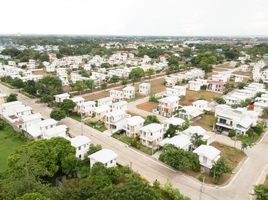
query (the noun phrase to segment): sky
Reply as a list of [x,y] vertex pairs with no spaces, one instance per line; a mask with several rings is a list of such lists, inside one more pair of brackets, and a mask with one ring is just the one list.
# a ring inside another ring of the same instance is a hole
[[1,5],[0,17],[1,21],[0,34],[55,34],[78,35],[123,35],[178,36],[249,36],[258,35],[268,36],[268,0],[1,0],[0,7]]

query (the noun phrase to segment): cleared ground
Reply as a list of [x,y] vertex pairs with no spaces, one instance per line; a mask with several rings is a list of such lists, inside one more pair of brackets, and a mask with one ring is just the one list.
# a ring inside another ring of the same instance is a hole
[[158,104],[156,103],[150,102],[147,102],[140,104],[136,106],[139,110],[140,109],[150,112],[152,112],[152,110],[156,109]]
[[204,90],[196,91],[187,90],[186,92],[186,96],[185,96],[180,100],[180,104],[183,105],[191,105],[192,103],[193,102],[199,99],[203,99],[209,101],[214,101],[212,100],[216,97],[219,97],[223,95],[221,94],[212,92]]

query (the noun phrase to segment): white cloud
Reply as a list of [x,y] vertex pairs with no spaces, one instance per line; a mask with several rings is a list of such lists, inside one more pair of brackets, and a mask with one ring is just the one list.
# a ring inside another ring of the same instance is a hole
[[68,0],[9,0],[1,2],[1,13],[0,11],[1,24],[0,33],[15,33],[60,34],[96,34],[107,35],[111,34],[116,35],[268,35],[268,0],[166,0]]

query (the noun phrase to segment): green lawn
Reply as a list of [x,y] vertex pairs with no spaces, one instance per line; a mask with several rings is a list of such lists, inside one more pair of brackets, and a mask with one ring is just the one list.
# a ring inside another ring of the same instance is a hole
[[94,119],[90,120],[84,123],[87,125],[101,132],[103,132],[107,130],[107,128],[106,128],[104,123],[102,121],[98,121]]
[[[22,138],[21,133],[16,133],[18,132],[14,131],[12,127],[6,123],[5,122],[5,126],[3,130],[0,130],[0,171],[2,171],[6,169],[7,167],[7,160],[8,156],[12,153],[20,146],[26,143],[27,140],[23,137]],[[0,123],[4,121],[0,119]]]
[[68,116],[71,118],[80,122],[81,120],[81,115],[77,113],[72,113]]
[[153,150],[150,148],[141,144],[141,142],[135,138],[131,138],[123,134],[122,134],[115,133],[111,136],[129,145],[134,148],[139,150],[149,155],[153,155],[151,154],[155,153],[155,150]]

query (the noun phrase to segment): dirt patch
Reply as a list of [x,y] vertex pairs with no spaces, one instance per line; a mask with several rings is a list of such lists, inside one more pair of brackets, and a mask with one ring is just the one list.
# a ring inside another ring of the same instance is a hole
[[104,90],[99,92],[93,93],[91,93],[83,95],[83,98],[85,98],[85,101],[93,101],[97,100],[101,98],[108,97],[109,95],[109,90]]
[[156,109],[158,104],[156,103],[150,102],[146,102],[141,104],[140,104],[136,106],[137,108],[150,112],[152,112],[152,110]]
[[203,99],[209,101],[209,102],[214,100],[213,99],[216,97],[219,97],[223,95],[221,94],[212,92],[204,90],[196,91],[186,90],[186,96],[185,96],[180,100],[180,104],[183,105],[192,105],[193,102],[199,99]]

